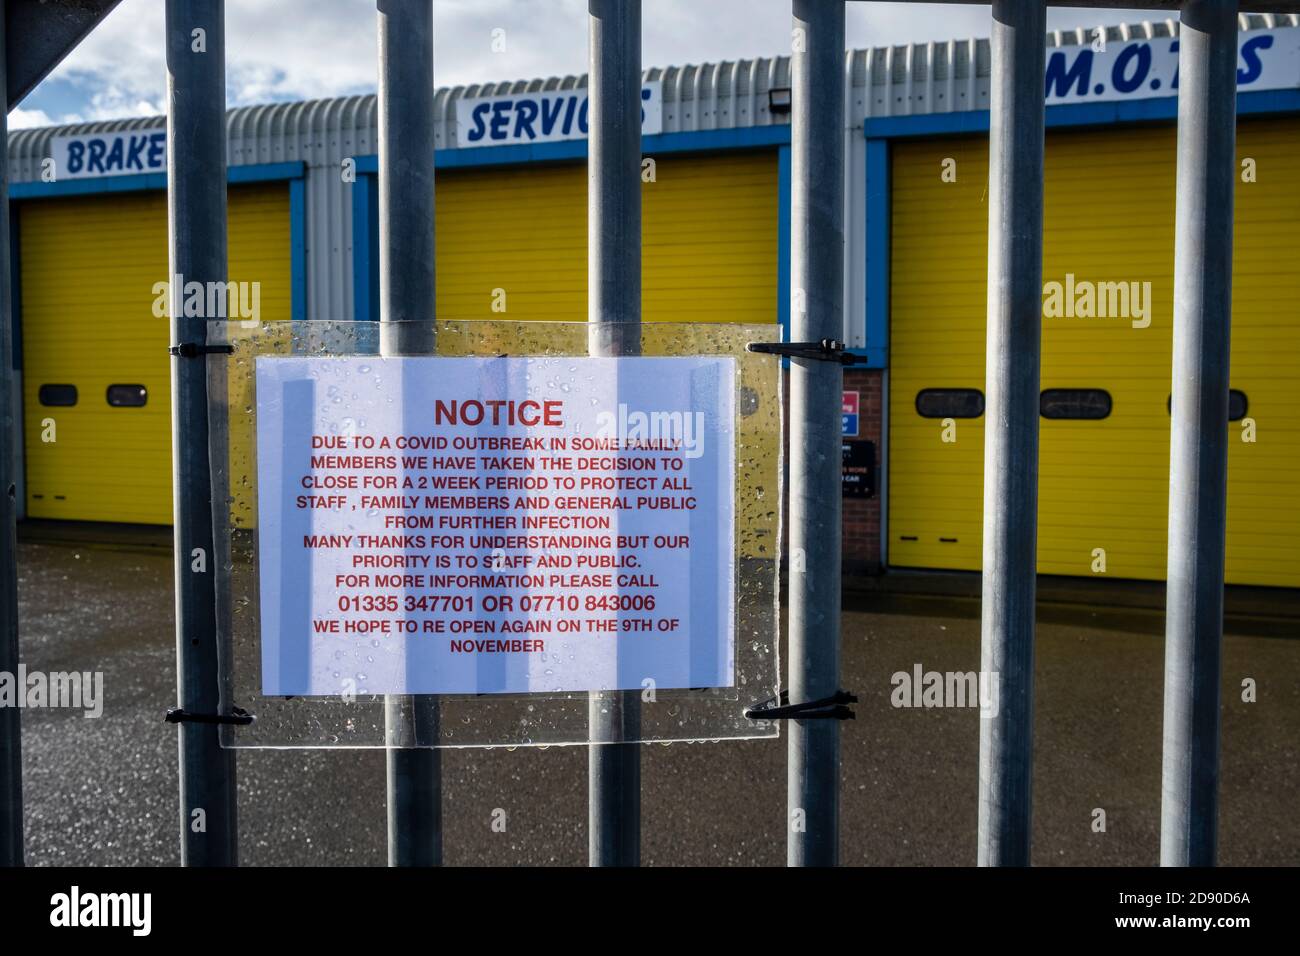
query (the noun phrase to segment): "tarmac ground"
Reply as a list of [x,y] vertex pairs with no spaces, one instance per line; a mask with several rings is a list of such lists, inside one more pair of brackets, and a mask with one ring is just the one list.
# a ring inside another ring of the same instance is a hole
[[[161,718],[175,703],[172,564],[168,548],[114,540],[82,541],[26,538],[20,546],[21,656],[29,671],[103,671],[105,704],[100,718],[48,707],[22,713],[27,862],[31,865],[178,865],[177,729]],[[846,595],[842,635],[842,684],[858,695],[857,718],[842,723],[841,858],[846,865],[974,865],[977,814],[978,709],[892,706],[896,672],[979,670],[979,608],[966,579],[937,596],[904,575]],[[1040,605],[1036,666],[1033,862],[1038,865],[1150,865],[1158,863],[1164,618],[1157,606],[1119,607],[1104,590],[1081,586]],[[1224,643],[1219,857],[1223,865],[1295,865],[1300,862],[1300,622],[1288,601],[1275,616],[1266,600],[1250,600],[1227,621]],[[781,865],[785,859],[785,739],[647,746],[643,749],[642,856],[646,865]],[[382,865],[386,862],[384,753],[377,750],[243,750],[238,756],[241,862],[246,865]],[[444,858],[451,865],[584,865],[587,845],[587,750],[580,747],[443,751]],[[1243,680],[1255,681],[1255,701],[1243,701]]]

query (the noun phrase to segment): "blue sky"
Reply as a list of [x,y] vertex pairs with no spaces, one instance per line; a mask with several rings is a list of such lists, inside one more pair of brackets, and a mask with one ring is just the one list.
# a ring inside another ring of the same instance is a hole
[[[226,0],[228,104],[232,106],[374,91],[376,83],[375,0]],[[585,72],[586,59],[586,0],[435,0],[435,78],[439,86]],[[165,79],[162,50],[163,0],[124,0],[94,33],[10,115],[10,128],[159,114],[164,111]],[[786,53],[789,44],[790,0],[643,0],[643,62],[647,67]],[[989,35],[989,7],[869,2],[850,2],[847,14],[847,44],[855,48]],[[1152,13],[1135,10],[1054,10],[1049,11],[1049,29],[1147,20]],[[493,30],[505,30],[505,51],[492,52]]]

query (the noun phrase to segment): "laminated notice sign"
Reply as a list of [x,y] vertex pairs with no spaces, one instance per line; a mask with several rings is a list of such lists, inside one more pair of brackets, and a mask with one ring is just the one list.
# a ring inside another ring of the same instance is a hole
[[735,678],[735,359],[727,357],[524,358],[262,357],[256,360],[258,531],[262,689],[264,695],[472,694],[733,686]]

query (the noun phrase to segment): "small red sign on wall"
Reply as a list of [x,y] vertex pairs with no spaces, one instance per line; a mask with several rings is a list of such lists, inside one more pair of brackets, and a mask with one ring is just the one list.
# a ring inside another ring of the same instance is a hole
[[859,433],[859,391],[842,391],[842,437],[857,437]]

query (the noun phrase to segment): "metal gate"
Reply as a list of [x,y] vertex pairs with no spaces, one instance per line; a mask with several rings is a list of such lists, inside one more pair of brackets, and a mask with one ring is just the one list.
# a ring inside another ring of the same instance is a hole
[[[1067,4],[1180,10],[1174,336],[1161,860],[1166,865],[1209,865],[1215,860],[1223,585],[1237,30],[1238,11],[1295,8],[1296,3],[1218,0]],[[992,21],[982,670],[1000,675],[1001,711],[981,725],[978,846],[981,865],[1026,865],[1029,858],[1040,346],[1046,4],[1038,0],[995,0]],[[765,347],[791,359],[789,703],[765,714],[789,722],[788,804],[790,865],[834,864],[838,842],[839,722],[847,696],[839,688],[840,563],[839,412],[843,365],[852,361],[836,338],[842,330],[844,7],[842,0],[793,0],[791,343]],[[214,548],[203,321],[171,310],[179,702],[182,860],[188,865],[230,865],[237,861],[233,751],[220,747],[220,723],[238,720],[218,694],[218,561],[192,562]],[[379,50],[381,353],[398,356],[432,352],[434,287],[432,14],[430,0],[378,0]],[[641,306],[640,131],[626,118],[640,113],[640,0],[589,0],[589,350],[592,355],[632,355]],[[225,63],[223,0],[167,0],[169,271],[201,282],[226,280]],[[389,859],[393,865],[435,865],[441,858],[439,750],[407,746],[437,726],[436,697],[388,698]],[[635,865],[639,859],[639,750],[634,743],[604,743],[590,748],[590,859],[594,865]],[[2,358],[4,529],[4,608],[0,669],[17,667],[12,428],[6,350]],[[0,863],[20,864],[22,843],[17,710],[0,714]],[[592,740],[632,740],[639,715],[634,694],[592,694],[590,715]],[[10,302],[5,281],[3,340],[7,351]],[[201,833],[188,824],[196,807],[207,813]]]

